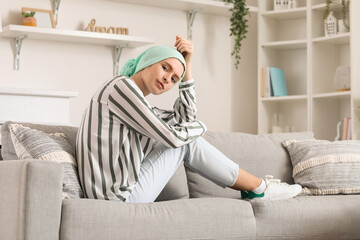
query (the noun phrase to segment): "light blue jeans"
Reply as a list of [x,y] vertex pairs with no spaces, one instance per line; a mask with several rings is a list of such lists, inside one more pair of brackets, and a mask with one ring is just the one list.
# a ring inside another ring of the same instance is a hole
[[171,148],[167,147],[161,143],[156,143],[151,151],[142,163],[139,175],[139,180],[136,184],[131,194],[125,202],[136,203],[154,202],[182,162],[188,167],[211,181],[224,188],[234,185],[238,176],[239,166],[228,158],[213,146],[201,137],[188,144],[178,148]]

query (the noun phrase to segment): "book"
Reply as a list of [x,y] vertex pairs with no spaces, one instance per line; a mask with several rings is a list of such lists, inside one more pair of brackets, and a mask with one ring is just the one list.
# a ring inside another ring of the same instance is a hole
[[351,129],[352,131],[351,125],[351,121],[352,123],[351,118],[349,118],[348,120],[348,124],[347,139],[345,140],[351,140]]
[[265,97],[265,68],[261,68],[260,87],[260,95],[262,98]]
[[273,92],[273,96],[286,96],[288,95],[287,90],[284,73],[283,69],[272,67],[269,69],[271,86]]
[[273,93],[271,85],[270,76],[270,69],[268,66],[265,70],[265,97],[269,97],[273,96]]
[[345,117],[342,121],[341,137],[341,140],[346,140],[348,139],[348,135],[349,121],[350,118],[349,117]]
[[341,139],[341,127],[342,121],[339,121],[337,124],[337,134],[334,140],[335,141],[340,141]]

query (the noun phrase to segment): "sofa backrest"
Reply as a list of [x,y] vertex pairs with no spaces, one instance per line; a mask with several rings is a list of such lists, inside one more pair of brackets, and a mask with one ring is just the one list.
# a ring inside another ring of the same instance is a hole
[[[187,183],[185,170],[182,164],[160,194],[156,201],[161,201],[172,200],[176,199],[189,198],[189,193]],[[34,129],[40,130],[46,133],[64,133],[66,137],[68,142],[71,146],[75,152],[76,145],[77,127],[44,125],[42,124],[20,123],[24,126]],[[1,126],[1,130],[2,154],[4,159],[9,160],[18,160],[15,150],[14,146],[12,142],[8,126],[11,122],[6,122]]]
[[[217,148],[232,160],[238,163],[241,168],[259,177],[263,177],[269,174],[286,182],[293,183],[291,162],[282,144],[283,140],[296,139],[313,139],[313,134],[309,132],[256,135],[241,133],[229,133],[213,132],[207,131],[204,137],[208,142]],[[229,188],[224,189],[213,183],[187,168],[185,174],[185,167],[181,165],[164,189],[156,201],[172,200],[181,198],[218,197],[240,198],[239,192]],[[21,123],[25,126],[42,131],[46,133],[64,133],[71,147],[75,150],[77,130],[79,128],[66,126],[56,126],[26,123]],[[1,130],[2,155],[4,159],[13,160],[17,160],[15,149],[12,143],[8,126],[12,122],[8,122],[2,125]]]
[[[217,148],[229,158],[239,164],[239,167],[256,176],[264,178],[267,175],[272,175],[276,178],[280,178],[283,182],[293,183],[292,172],[292,165],[288,155],[282,144],[283,140],[296,139],[313,139],[313,133],[309,132],[255,135],[242,133],[231,133],[209,132],[205,133],[204,138],[211,144]],[[240,198],[239,192],[228,188],[224,189],[204,178],[186,167],[190,198],[209,197],[219,197]]]

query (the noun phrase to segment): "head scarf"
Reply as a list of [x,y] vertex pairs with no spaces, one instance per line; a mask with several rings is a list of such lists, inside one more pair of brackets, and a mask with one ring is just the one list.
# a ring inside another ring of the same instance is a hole
[[184,67],[184,71],[180,79],[181,81],[184,76],[186,71],[186,65],[185,60],[181,53],[174,48],[166,46],[155,46],[146,50],[142,53],[135,59],[131,59],[127,61],[120,71],[120,75],[124,75],[130,77],[149,66],[150,66],[156,63],[164,60],[168,58],[177,58],[182,63]]

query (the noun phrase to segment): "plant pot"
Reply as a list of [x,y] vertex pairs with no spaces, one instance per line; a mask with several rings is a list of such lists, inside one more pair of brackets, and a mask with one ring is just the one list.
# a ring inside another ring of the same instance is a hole
[[37,23],[36,18],[32,17],[24,17],[23,20],[23,25],[26,26],[31,26],[36,27],[37,25]]

